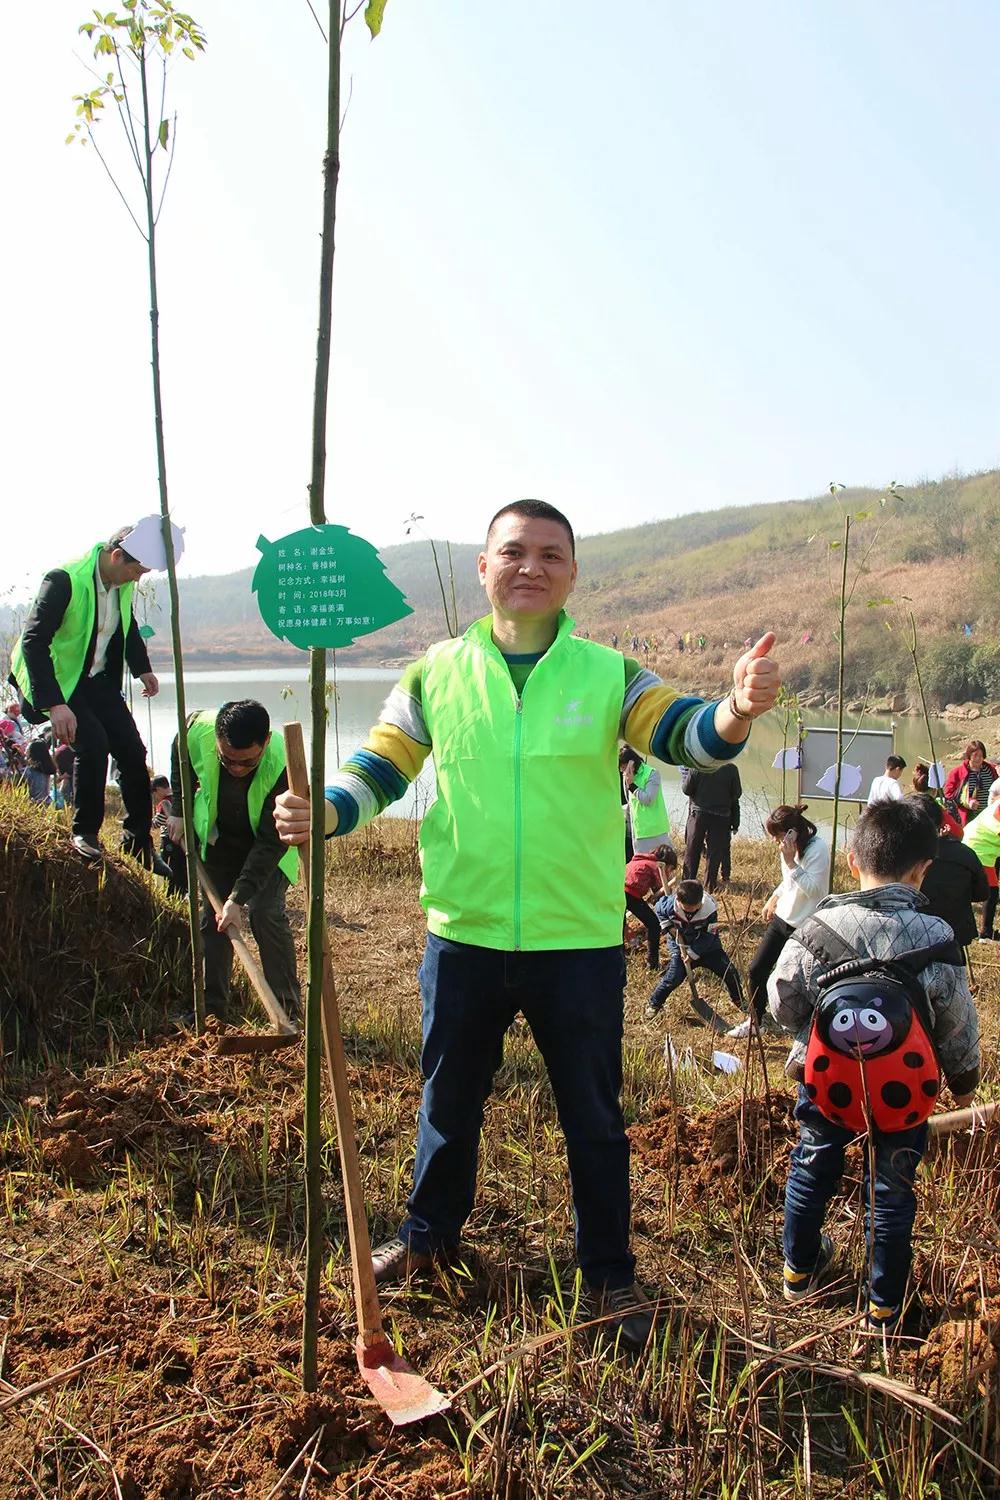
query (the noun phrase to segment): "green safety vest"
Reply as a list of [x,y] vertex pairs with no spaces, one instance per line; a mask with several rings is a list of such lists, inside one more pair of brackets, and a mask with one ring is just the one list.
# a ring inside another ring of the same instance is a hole
[[996,805],[985,809],[966,824],[963,833],[963,843],[970,847],[984,867],[992,867],[1000,855],[1000,827],[995,816]]
[[[63,702],[68,702],[80,681],[94,625],[96,611],[95,572],[98,556],[105,544],[99,543],[83,556],[60,567],[69,575],[71,590],[70,600],[49,648],[56,680],[63,695]],[[18,637],[11,658],[12,671],[23,698],[32,704],[30,679],[22,648],[22,637]],[[134,584],[128,583],[119,587],[118,594],[122,626],[126,639],[131,625]]]
[[624,857],[617,764],[620,719],[624,697],[624,659],[617,651],[570,635],[575,622],[562,612],[555,642],[532,669],[519,698],[503,655],[492,640],[490,615],[474,623],[461,638],[432,646],[425,658],[421,702],[433,749],[438,794],[421,824],[422,903],[431,933],[446,939],[505,951],[611,947],[622,943]]
[[[199,783],[193,806],[193,823],[200,854],[205,859],[209,834],[217,819],[220,766],[216,745],[216,713],[207,711],[196,714],[189,723],[187,737],[188,749],[191,765]],[[272,734],[261,759],[253,773],[248,790],[247,807],[251,828],[256,835],[264,802],[286,766],[284,743],[280,735]],[[278,863],[291,884],[298,879],[299,861],[297,848],[290,847]]]
[[[629,804],[633,839],[642,839],[662,836],[666,840],[668,830],[662,791],[649,806],[645,805],[636,797],[629,796]],[[648,764],[642,763],[634,774],[634,785],[644,791],[654,771]]]

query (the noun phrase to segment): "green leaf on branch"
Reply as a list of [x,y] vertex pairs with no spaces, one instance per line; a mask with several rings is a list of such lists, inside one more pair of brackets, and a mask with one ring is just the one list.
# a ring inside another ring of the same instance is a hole
[[872,598],[867,601],[867,608],[871,609],[891,605],[895,602],[891,597]]
[[364,18],[373,39],[380,33],[385,7],[388,0],[368,0],[364,14]]
[[854,514],[853,520],[860,522],[871,518],[871,511],[862,511]]
[[158,133],[158,143],[161,148],[165,149],[167,148],[169,132],[169,119],[163,118],[160,123]]

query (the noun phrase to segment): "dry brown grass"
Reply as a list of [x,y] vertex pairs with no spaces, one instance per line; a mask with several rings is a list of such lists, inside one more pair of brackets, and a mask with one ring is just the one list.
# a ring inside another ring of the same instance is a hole
[[[484,1131],[480,1186],[462,1268],[391,1294],[386,1312],[410,1359],[442,1388],[463,1391],[450,1422],[394,1434],[383,1423],[351,1368],[351,1310],[335,1152],[330,1147],[322,1392],[310,1402],[295,1393],[302,1268],[301,1057],[285,1052],[256,1065],[213,1057],[205,1045],[178,1035],[99,1061],[88,1046],[41,1071],[11,1071],[6,1084],[4,1207],[0,1220],[0,1377],[17,1388],[99,1353],[99,1361],[8,1412],[0,1440],[4,1496],[191,1496],[265,1498],[302,1447],[322,1428],[308,1495],[443,1497],[723,1496],[970,1497],[993,1494],[999,1456],[997,1354],[1000,1344],[1000,1182],[993,1136],[961,1139],[925,1165],[916,1235],[916,1282],[936,1327],[922,1350],[889,1354],[888,1373],[903,1389],[879,1386],[880,1364],[849,1361],[854,1288],[861,1266],[856,1161],[830,1223],[846,1274],[827,1300],[792,1310],[780,1303],[780,1210],[791,1130],[781,1045],[767,1045],[764,1060],[750,1047],[735,1079],[711,1069],[709,1040],[677,991],[665,1022],[679,1050],[690,1046],[696,1065],[670,1079],[662,1067],[664,1024],[642,1017],[650,976],[636,959],[628,965],[625,1107],[632,1137],[635,1240],[641,1276],[661,1300],[657,1344],[640,1362],[600,1359],[578,1322],[564,1156],[547,1084],[526,1028],[513,1028]],[[373,1235],[395,1227],[408,1189],[418,1097],[419,1003],[415,975],[424,930],[416,897],[412,828],[389,822],[331,850],[328,898]],[[739,841],[726,902],[732,944],[743,963],[755,939],[755,910],[774,878],[774,850]],[[1000,963],[981,945],[975,955],[986,1041],[986,1096],[996,1091]],[[957,1424],[915,1403],[907,1387],[957,1416]],[[302,1463],[278,1495],[298,1495],[305,1476]],[[706,977],[705,993],[728,1013],[724,992]]]

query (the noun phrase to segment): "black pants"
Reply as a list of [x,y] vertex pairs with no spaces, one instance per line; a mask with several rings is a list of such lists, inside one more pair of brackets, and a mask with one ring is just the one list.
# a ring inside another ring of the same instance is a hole
[[995,917],[1000,893],[1000,887],[991,886],[986,900],[983,905],[982,924],[980,930],[981,936],[988,939],[993,937]]
[[759,1022],[767,1005],[767,983],[788,938],[795,929],[781,918],[773,917],[768,925],[748,966],[748,976],[751,1007]]
[[75,756],[73,833],[97,840],[104,818],[109,754],[116,760],[125,812],[123,823],[127,849],[146,849],[150,844],[152,809],[149,774],[146,763],[146,749],[118,686],[103,674],[82,679],[67,702],[78,722],[73,747]]
[[[294,944],[286,910],[286,899],[289,883],[283,872],[278,868],[262,889],[248,904],[251,932],[258,945],[264,975],[278,1000],[293,1020],[299,1016],[300,992]],[[206,1010],[222,1019],[227,1019],[233,951],[230,939],[218,930],[214,913],[207,899],[203,897],[201,924],[205,956]],[[206,870],[221,899],[229,897],[240,870],[221,869],[206,860]]]
[[705,888],[709,893],[716,889],[721,868],[722,877],[727,880],[730,875],[731,820],[729,815],[707,812],[691,807],[685,829],[685,853],[683,867],[683,879],[697,879],[703,850],[705,850],[707,866]]
[[170,871],[168,886],[171,893],[182,897],[188,894],[186,855],[183,847],[173,842],[164,831],[160,844],[160,856],[167,865]]
[[647,935],[647,956],[650,967],[657,967],[659,962],[660,930],[659,920],[649,904],[642,900],[626,893],[625,901],[628,912],[634,916],[645,926]]

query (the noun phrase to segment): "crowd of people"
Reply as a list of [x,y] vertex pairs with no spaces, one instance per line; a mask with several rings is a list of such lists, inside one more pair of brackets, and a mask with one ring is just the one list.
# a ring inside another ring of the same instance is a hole
[[[516,501],[493,516],[478,566],[488,612],[457,639],[439,642],[405,670],[363,744],[331,777],[322,811],[328,837],[350,835],[400,798],[433,754],[438,792],[421,825],[422,894],[428,934],[418,976],[423,1008],[422,1090],[411,1192],[399,1231],[373,1251],[376,1282],[388,1283],[456,1257],[475,1195],[480,1130],[507,1031],[519,1013],[530,1027],[548,1073],[566,1143],[578,1259],[592,1309],[632,1351],[647,1344],[656,1310],[636,1278],[630,1239],[629,1149],[621,1106],[626,911],[644,926],[647,963],[658,975],[647,1009],[654,1018],[691,969],[714,973],[745,1017],[730,1035],[782,1029],[795,1038],[789,1065],[802,1079],[796,1111],[800,1126],[786,1201],[783,1294],[791,1302],[813,1294],[830,1271],[836,1253],[821,1224],[849,1142],[858,1132],[843,1056],[857,1068],[895,1052],[900,1009],[881,1011],[881,994],[910,993],[905,1078],[887,1078],[880,1095],[897,1115],[872,1114],[874,1214],[863,1327],[883,1333],[901,1326],[913,1212],[913,1175],[926,1141],[926,1115],[943,1081],[962,1103],[978,1084],[978,1030],[961,947],[975,931],[971,902],[984,901],[983,935],[992,935],[1000,860],[1000,783],[979,742],[970,745],[938,802],[927,790],[901,795],[902,761],[886,770],[894,789],[874,799],[856,826],[850,857],[860,890],[828,897],[830,850],[802,805],[775,807],[765,825],[777,849],[779,880],[760,912],[766,926],[743,979],[723,943],[715,895],[731,877],[731,836],[739,827],[741,781],[735,764],[756,719],[774,706],[780,683],[771,633],[744,644],[727,695],[715,701],[676,692],[637,657],[577,635],[565,607],[576,580],[575,536],[567,517],[543,501]],[[179,745],[174,741],[170,777],[151,778],[143,744],[120,691],[126,666],[150,696],[159,690],[131,605],[135,582],[163,561],[149,532],[128,527],[46,576],[12,660],[17,698],[0,732],[8,773],[22,777],[32,797],[66,779],[74,848],[85,861],[99,862],[109,755],[115,759],[123,800],[124,851],[183,890],[186,883]],[[196,853],[223,902],[219,915],[203,907],[209,1009],[228,1016],[232,934],[248,924],[258,942],[265,974],[290,1016],[299,1014],[299,985],[285,899],[312,821],[309,802],[288,790],[283,747],[262,704],[247,699],[191,714],[186,729]],[[655,762],[682,767],[689,808],[682,857],[675,851]],[[832,978],[855,966],[861,998],[851,1010]],[[907,984],[896,974],[913,949],[919,962]]]

